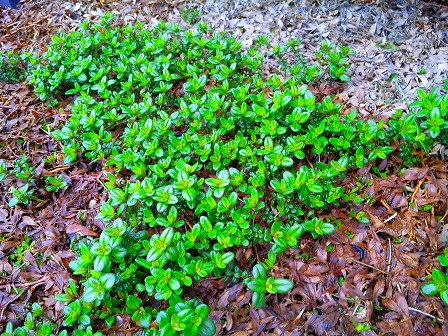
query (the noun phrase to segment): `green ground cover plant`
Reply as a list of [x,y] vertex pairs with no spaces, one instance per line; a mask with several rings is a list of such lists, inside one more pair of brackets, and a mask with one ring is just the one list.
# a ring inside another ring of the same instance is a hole
[[[437,268],[433,268],[431,275],[431,280],[427,282],[423,285],[421,290],[423,294],[430,296],[434,296],[438,295],[444,304],[448,306],[448,271],[443,272]],[[448,246],[444,250],[444,254],[436,257],[439,259],[440,265],[446,269],[448,266]],[[448,235],[447,240],[448,242]]]
[[32,50],[27,52],[17,52],[13,50],[7,51],[0,51],[0,83],[17,83],[22,82],[26,80],[27,74],[30,69],[31,64],[28,61],[36,59],[30,55],[32,55]]
[[[66,124],[51,133],[64,145],[65,163],[80,161],[99,162],[108,170],[105,191],[109,196],[96,216],[108,224],[98,238],[83,239],[73,248],[78,258],[69,263],[74,277],[65,293],[55,298],[65,303],[63,328],[57,329],[54,322],[34,323],[42,314],[33,311],[24,326],[14,330],[10,324],[2,335],[50,334],[101,335],[94,330],[112,328],[118,314],[129,314],[144,335],[215,335],[215,324],[208,316],[209,308],[197,299],[183,296],[186,288],[210,276],[242,282],[253,292],[252,303],[257,308],[264,306],[268,294],[284,294],[293,287],[292,281],[269,274],[277,259],[288,248],[297,248],[300,236],[307,234],[315,238],[332,233],[339,223],[330,216],[330,209],[370,201],[359,189],[347,189],[339,184],[349,171],[370,165],[391,155],[400,155],[406,166],[418,161],[413,152],[420,149],[428,151],[437,139],[446,144],[448,97],[433,89],[430,93],[419,91],[419,101],[410,106],[416,110],[406,115],[398,111],[389,122],[361,119],[355,110],[343,115],[341,105],[330,96],[318,97],[310,91],[308,84],[330,81],[348,82],[348,59],[352,52],[347,48],[324,41],[316,54],[316,64],[304,59],[297,51],[297,41],[268,49],[268,38],[260,36],[248,50],[243,50],[241,41],[214,31],[202,21],[191,31],[175,24],[161,23],[149,30],[141,24],[113,27],[109,13],[98,24],[82,23],[78,31],[57,34],[30,74],[30,82],[41,99],[54,106],[62,96],[72,96],[71,115]],[[252,259],[250,269],[242,269],[235,257],[236,249],[263,245],[268,251],[258,260]],[[10,205],[29,202],[29,183],[15,192]],[[48,191],[57,191],[67,186],[61,176],[44,179]],[[277,58],[281,68],[266,76],[263,68],[266,58]],[[16,176],[30,183],[38,183],[29,169],[17,167]],[[365,224],[369,220],[360,212],[349,214]]]

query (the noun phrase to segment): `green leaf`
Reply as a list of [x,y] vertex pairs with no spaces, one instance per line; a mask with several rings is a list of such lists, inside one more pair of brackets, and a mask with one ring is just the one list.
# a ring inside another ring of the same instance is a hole
[[137,264],[148,269],[149,270],[153,267],[151,263],[146,260],[142,258],[136,258],[135,261]]
[[444,255],[446,256],[438,256],[437,258],[439,259],[440,265],[444,267],[448,267],[448,256]]
[[170,245],[174,237],[174,229],[171,227],[167,227],[163,232],[160,237],[164,242],[166,246]]
[[285,239],[281,238],[274,238],[275,243],[276,244],[272,245],[271,251],[276,254],[280,254],[284,252],[286,249],[288,245]]
[[152,317],[150,313],[146,312],[141,316],[139,321],[142,328],[149,328],[151,324],[152,320]]
[[101,283],[103,284],[105,289],[108,290],[110,289],[114,286],[115,282],[115,275],[112,273],[109,273],[102,275],[100,278]]
[[434,126],[434,127],[429,128],[429,134],[432,139],[433,137],[433,139],[438,137],[441,132],[441,128],[439,127]]
[[271,151],[274,147],[274,143],[271,137],[269,136],[267,136],[264,141],[264,145],[265,149],[267,152]]
[[54,297],[56,301],[63,302],[69,302],[73,300],[72,296],[71,295],[63,294],[56,294],[58,295],[54,295],[56,296]]
[[261,279],[265,280],[266,278],[266,271],[263,265],[259,264],[256,264],[253,268],[252,274],[253,272],[253,277],[257,279]]
[[438,293],[438,289],[436,284],[433,282],[428,282],[424,284],[423,283],[421,290],[424,295],[433,296],[437,294]]
[[443,303],[448,306],[448,289],[446,290],[445,290],[441,292],[440,293],[440,297]]
[[335,229],[335,226],[333,224],[329,223],[324,223],[322,226],[322,234],[328,235],[329,234],[333,233]]
[[287,279],[279,278],[280,279],[275,279],[273,283],[271,288],[268,288],[268,291],[272,293],[281,293],[281,294],[285,293],[289,291],[293,288],[293,282]]
[[202,321],[200,327],[199,325],[199,330],[198,332],[200,336],[214,336],[216,333],[216,326],[213,320],[207,317],[204,317]]
[[126,305],[129,309],[134,310],[135,310],[140,307],[141,301],[141,300],[133,296],[129,296],[126,301]]
[[196,198],[198,194],[199,194],[197,190],[192,189],[188,189],[186,190],[182,190],[182,197],[188,202],[193,202]]
[[11,207],[13,207],[19,203],[20,202],[19,198],[15,197],[14,197],[8,202],[8,206]]
[[312,191],[310,192],[318,193],[322,193],[324,190],[322,186],[315,184],[310,184],[312,185],[308,185],[308,190]]
[[174,291],[178,290],[181,286],[181,285],[180,281],[174,278],[171,278],[168,283],[168,286]]
[[110,268],[110,257],[108,256],[97,256],[94,261],[94,270],[98,272],[100,272],[107,268],[109,266]]
[[294,162],[291,158],[287,157],[283,157],[281,163],[282,166],[287,167],[292,166]]
[[433,268],[432,271],[432,278],[433,282],[439,286],[442,285],[446,284],[446,277],[444,273],[438,269],[437,268]]
[[211,187],[219,188],[218,187],[220,186],[220,182],[221,182],[219,179],[215,178],[207,178],[205,181],[205,183]]
[[233,260],[235,256],[233,252],[227,252],[222,255],[222,263],[223,263],[227,265]]
[[98,279],[91,278],[87,281],[83,294],[83,298],[85,302],[92,302],[103,297],[104,295],[104,288]]
[[164,287],[160,289],[162,290],[157,290],[154,296],[155,299],[158,300],[167,300],[172,296],[173,292],[169,287]]
[[177,248],[173,246],[170,246],[165,250],[164,255],[168,260],[172,261],[176,261],[179,257],[179,252]]
[[340,76],[339,77],[340,81],[343,82],[349,82],[351,80],[349,76],[345,74],[344,74]]
[[[163,255],[164,250],[156,250],[155,248],[151,248],[148,252],[146,260],[149,262],[152,262],[156,260],[161,257],[162,253]],[[142,265],[142,266],[146,267],[143,265]]]
[[355,154],[356,165],[358,168],[362,168],[364,166],[364,162],[365,156],[364,158],[365,152],[363,147],[358,147]]
[[212,231],[213,229],[213,227],[209,219],[205,216],[201,216],[200,219],[199,223],[203,230],[208,233]]
[[202,318],[206,318],[209,312],[207,305],[203,304],[201,304],[195,308],[194,313]]
[[199,260],[195,265],[195,269],[194,267],[196,274],[197,274],[202,277],[206,277],[209,274],[214,270],[214,265],[211,263],[207,262],[203,262],[203,260]]
[[262,308],[265,304],[265,300],[266,300],[264,292],[254,292],[252,295],[252,303],[255,309],[256,308]]
[[256,278],[247,283],[247,287],[254,292],[266,293],[266,279]]

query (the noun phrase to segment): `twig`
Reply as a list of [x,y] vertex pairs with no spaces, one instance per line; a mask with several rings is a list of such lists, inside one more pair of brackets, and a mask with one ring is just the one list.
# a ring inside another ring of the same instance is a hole
[[389,273],[385,271],[379,269],[372,265],[367,264],[358,260],[355,260],[355,262],[367,267],[371,268],[378,271],[378,272],[382,273],[386,275],[389,275]]
[[389,212],[394,212],[394,210],[389,206],[385,200],[381,199],[380,202],[381,203],[387,208],[387,210],[391,211]]
[[13,107],[14,106],[0,105],[0,108],[8,109],[12,109]]
[[395,212],[395,213],[384,221],[384,223],[386,223],[390,221],[396,217],[397,216],[397,212]]
[[45,130],[42,126],[41,130],[48,135],[51,136],[51,131],[49,130],[49,126],[47,125],[48,130]]
[[389,250],[389,252],[387,264],[388,265],[387,267],[387,271],[389,274],[391,266],[392,253],[392,249],[391,242],[390,238],[388,238]]
[[58,166],[48,171],[48,173],[55,174],[53,173],[58,173],[59,171],[63,171],[68,169],[72,166],[66,165],[60,165],[62,166]]
[[424,181],[422,178],[421,180],[419,180],[415,188],[414,189],[413,194],[412,194],[410,202],[413,203],[414,203],[414,201],[416,194],[420,188]]
[[1,284],[0,289],[5,289],[9,287],[10,286],[18,287],[20,288],[24,288],[32,286],[36,286],[44,283],[48,280],[47,277],[44,278],[34,282],[18,284],[10,284],[2,285]]
[[295,319],[296,320],[301,318],[306,308],[307,307],[303,307]]
[[444,322],[446,321],[433,315],[425,312],[416,308],[408,307],[409,311],[417,312],[422,314],[426,316],[437,320],[442,323],[446,323]]

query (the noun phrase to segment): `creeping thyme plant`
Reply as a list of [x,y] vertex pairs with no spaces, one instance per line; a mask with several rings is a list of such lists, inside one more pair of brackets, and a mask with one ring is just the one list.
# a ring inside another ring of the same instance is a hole
[[[348,58],[352,53],[348,48],[335,46],[325,41],[316,55],[316,64],[308,63],[297,51],[297,40],[269,50],[267,37],[260,36],[248,50],[243,50],[241,41],[213,30],[201,21],[191,30],[162,22],[149,30],[141,23],[119,27],[111,26],[112,15],[106,15],[99,24],[82,23],[78,31],[56,35],[33,72],[30,81],[40,98],[54,104],[61,95],[73,96],[72,114],[65,125],[53,131],[54,137],[63,143],[66,164],[80,160],[100,162],[106,168],[108,181],[104,184],[109,199],[102,204],[98,216],[108,224],[98,239],[84,239],[75,249],[78,258],[70,263],[74,276],[66,292],[55,297],[65,303],[63,329],[78,335],[94,334],[93,325],[103,329],[112,328],[119,314],[128,314],[144,335],[215,335],[215,324],[208,316],[209,308],[197,299],[184,297],[185,288],[209,276],[219,277],[226,281],[242,281],[253,294],[253,307],[263,307],[267,293],[287,293],[293,285],[289,279],[277,279],[268,275],[278,256],[288,248],[297,248],[299,238],[306,233],[315,238],[334,232],[337,223],[330,218],[331,207],[363,202],[365,196],[340,185],[349,169],[360,168],[401,149],[405,160],[412,162],[412,151],[418,148],[429,148],[436,133],[448,128],[436,118],[446,114],[447,95],[439,99],[439,112],[428,111],[429,120],[420,126],[416,118],[424,117],[425,111],[410,119],[396,114],[390,124],[359,118],[356,109],[342,116],[342,106],[330,97],[316,97],[307,84],[326,81],[348,82]],[[249,248],[256,245],[268,247],[268,252],[258,260],[252,260],[250,270],[242,269],[234,254],[238,248]],[[266,58],[276,58],[280,65],[276,72],[266,75],[264,65]],[[63,180],[54,178],[48,186],[53,190],[65,187]],[[430,105],[424,101],[417,107]]]
[[0,83],[6,82],[7,83],[16,83],[24,81],[26,78],[26,72],[28,65],[25,61],[25,54],[17,53],[11,50],[6,52],[0,50]]

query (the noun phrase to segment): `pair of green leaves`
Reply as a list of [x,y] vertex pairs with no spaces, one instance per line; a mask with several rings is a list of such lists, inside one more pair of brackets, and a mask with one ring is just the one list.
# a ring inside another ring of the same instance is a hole
[[132,321],[138,321],[141,327],[145,328],[149,328],[152,321],[152,316],[149,308],[144,308],[142,304],[142,300],[134,296],[129,296],[126,301],[126,312],[130,314]]
[[423,285],[421,290],[423,294],[430,296],[434,296],[439,294],[442,301],[448,306],[448,276],[438,269],[434,268],[432,270],[432,281],[428,282]]
[[[177,335],[188,336],[213,336],[216,332],[216,327],[213,321],[207,317],[210,309],[204,304],[199,304],[197,299],[190,300],[185,302],[180,301],[176,296],[170,302],[170,307],[165,311],[161,311],[157,316],[156,321],[159,327],[160,333],[161,336],[173,336]],[[178,299],[180,302],[175,303]]]
[[[421,290],[423,294],[427,295],[432,296],[439,294],[442,301],[448,306],[448,274],[446,273],[444,274],[440,269],[432,268],[432,281],[428,282],[423,285]],[[438,257],[441,267],[448,267],[448,248],[444,248],[444,255]],[[448,241],[448,235],[447,238]]]
[[205,181],[206,184],[212,188],[214,197],[219,198],[223,197],[225,191],[225,187],[229,185],[230,183],[230,175],[228,171],[229,170],[222,170],[217,174],[216,178],[207,178]]
[[255,308],[261,308],[265,305],[266,297],[266,293],[277,294],[281,294],[285,293],[289,291],[293,288],[293,282],[287,279],[281,278],[277,278],[271,277],[267,278],[266,271],[263,265],[258,264],[254,266],[252,276],[253,274],[253,279],[248,282],[247,286],[253,293],[252,299],[252,303]]

